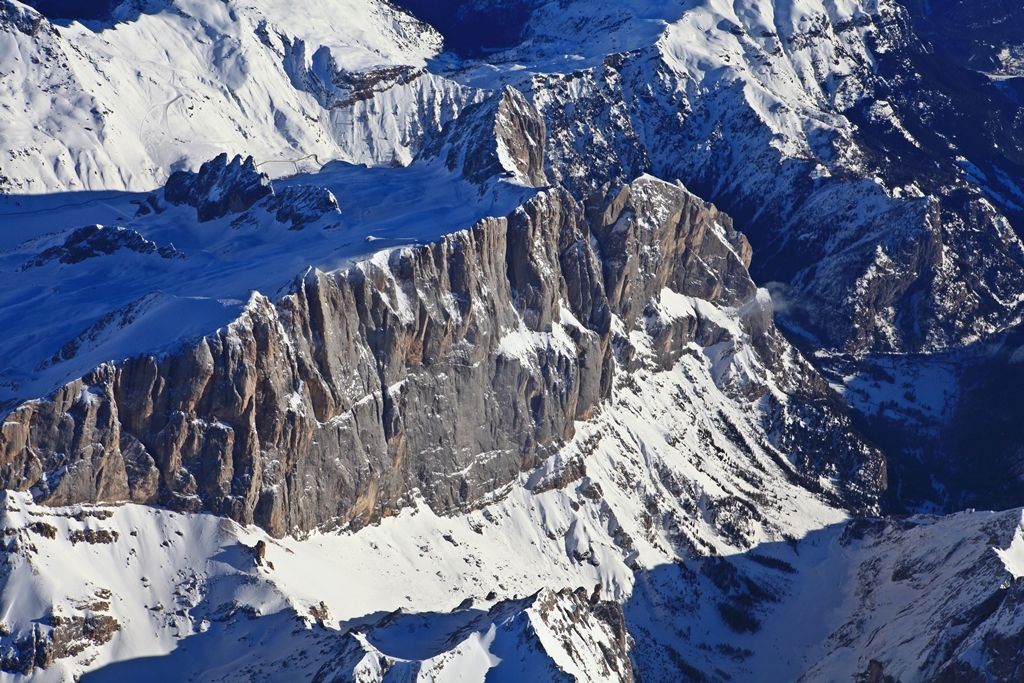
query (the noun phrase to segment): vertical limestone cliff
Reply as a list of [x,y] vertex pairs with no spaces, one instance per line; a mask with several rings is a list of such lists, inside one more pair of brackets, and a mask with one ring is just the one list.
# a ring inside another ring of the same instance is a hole
[[[207,509],[280,535],[320,527],[359,526],[421,499],[439,513],[452,513],[485,501],[559,449],[611,394],[616,363],[632,368],[636,330],[649,337],[659,367],[670,368],[684,353],[715,346],[714,382],[763,418],[774,447],[794,456],[784,469],[810,488],[826,488],[852,509],[873,510],[885,480],[880,455],[853,435],[838,400],[774,329],[770,302],[748,276],[752,249],[727,216],[681,187],[646,176],[583,205],[562,188],[546,189],[504,218],[489,218],[427,246],[387,250],[341,273],[308,271],[277,302],[255,292],[241,316],[228,326],[163,355],[144,355],[101,366],[42,400],[30,401],[11,411],[0,430],[0,486],[33,492],[37,499],[56,505],[80,502],[128,500],[186,510]],[[487,124],[498,147],[477,153],[464,145],[478,138],[456,127],[447,131],[442,150],[469,174],[509,172],[527,184],[543,184],[543,122],[522,96],[509,90],[494,95],[466,125]],[[258,184],[255,169],[242,181]]]

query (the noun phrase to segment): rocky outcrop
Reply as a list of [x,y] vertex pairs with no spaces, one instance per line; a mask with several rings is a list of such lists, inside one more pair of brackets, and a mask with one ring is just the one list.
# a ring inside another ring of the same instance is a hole
[[28,36],[35,36],[39,31],[41,27],[52,30],[48,22],[33,8],[11,2],[7,0],[0,0],[0,29],[8,31],[12,28]]
[[[690,344],[721,349],[719,359],[711,370],[719,387],[761,417],[762,426],[776,452],[786,453],[797,467],[777,462],[793,483],[831,498],[834,504],[865,512],[877,512],[878,498],[886,488],[885,459],[879,451],[853,434],[847,407],[816,372],[782,337],[774,326],[772,304],[766,292],[758,290],[747,272],[753,253],[745,236],[734,229],[732,219],[677,185],[675,192],[666,193],[666,182],[645,176],[615,192],[588,213],[602,257],[604,282],[611,310],[623,320],[625,330],[642,329],[650,339],[657,367],[667,369],[691,349]],[[619,336],[615,341],[621,363],[634,370],[632,341]],[[707,301],[731,312],[728,316],[715,315],[715,310],[672,299],[671,292],[689,297],[691,302]],[[757,366],[745,366],[741,360],[748,344],[757,358]]]
[[333,194],[325,188],[309,185],[289,186],[263,203],[265,210],[274,214],[277,221],[283,224],[288,224],[290,230],[302,230],[308,224],[321,219],[326,214],[341,214],[337,200]]
[[[422,69],[406,65],[391,66],[354,72],[340,68],[330,48],[326,46],[320,46],[309,56],[306,41],[281,36],[281,49],[283,53],[283,66],[295,88],[311,93],[322,107],[327,110],[349,107],[355,103],[372,99],[380,92],[406,85],[425,74]],[[274,48],[273,40],[268,38],[264,43]]]
[[[750,339],[772,381],[795,391],[812,387],[798,372],[784,372],[783,345],[747,272],[750,247],[725,216],[678,185],[644,177],[588,211],[563,190],[544,191],[505,218],[487,220],[429,246],[391,250],[338,275],[312,272],[295,282],[293,292],[275,303],[255,293],[242,316],[229,326],[174,353],[104,365],[45,400],[26,403],[7,416],[0,432],[0,483],[54,504],[119,500],[161,503],[180,510],[208,509],[277,534],[323,526],[360,525],[391,513],[420,496],[438,513],[454,512],[483,501],[558,449],[610,394],[616,353],[628,364],[630,340],[612,328],[617,317],[626,331],[651,327],[648,312],[675,296],[737,310],[740,328],[734,330],[712,311],[674,312],[660,342],[662,365],[670,366],[692,341],[737,346],[739,334]],[[722,386],[742,400],[756,400],[767,391],[769,377],[722,371]],[[870,456],[839,416],[834,416],[836,453]],[[868,502],[878,486],[869,471],[848,477]],[[839,456],[823,452],[812,458],[815,467],[833,466]],[[783,419],[774,432],[788,433]]]
[[155,243],[146,239],[135,230],[123,227],[109,228],[99,225],[93,225],[74,230],[63,244],[49,248],[23,266],[22,270],[42,266],[52,261],[56,260],[63,264],[74,264],[90,258],[94,258],[104,255],[110,255],[122,249],[142,254],[156,254],[165,259],[184,258],[184,254],[175,250],[174,246],[159,246]]
[[530,676],[560,683],[633,683],[634,677],[630,654],[632,639],[627,633],[621,604],[589,598],[583,587],[576,590],[564,589],[557,591],[546,588],[526,598],[499,601],[487,611],[468,612],[462,624],[449,633],[432,634],[435,645],[416,648],[414,652],[396,642],[391,634],[403,631],[412,632],[434,618],[451,615],[392,613],[376,623],[355,628],[337,640],[337,653],[316,672],[314,683],[341,683],[349,681],[384,681],[426,670],[436,675],[448,668],[457,672],[474,653],[471,637],[487,633],[486,648],[495,660],[488,675],[507,680],[522,680]]
[[[425,69],[407,64],[390,64],[356,70],[346,67],[346,51],[342,49],[340,59],[335,53],[339,48],[310,43],[303,39],[287,35],[281,28],[269,26],[264,18],[254,29],[261,43],[281,58],[281,64],[293,87],[312,95],[323,109],[330,111],[350,107],[357,103],[372,100],[381,93],[405,86],[425,76]],[[404,46],[422,50],[438,49],[442,38],[434,28],[418,20],[395,5],[381,4],[374,9]]]
[[110,615],[91,613],[69,617],[52,615],[46,624],[36,624],[26,635],[0,638],[0,671],[30,675],[34,668],[46,669],[57,660],[76,656],[91,646],[103,645],[112,639],[121,628],[119,622]]
[[430,159],[444,153],[446,167],[453,172],[461,169],[462,177],[480,186],[496,176],[505,176],[528,186],[543,187],[549,184],[544,168],[546,129],[543,119],[521,92],[510,87],[506,87],[483,102],[467,106],[460,117],[446,125],[443,131],[423,152],[423,158]]
[[249,156],[243,161],[241,156],[237,155],[229,162],[226,154],[222,154],[202,165],[199,172],[177,171],[169,176],[164,192],[164,199],[174,205],[186,204],[195,208],[200,223],[223,217],[229,213],[240,213],[249,209],[260,200],[274,194],[269,177],[257,171],[253,158]]
[[[712,205],[683,190],[681,184],[668,191],[665,182],[646,176],[614,193],[605,203],[602,211],[591,219],[604,257],[604,276],[610,303],[624,320],[627,329],[632,329],[642,313],[642,306],[656,299],[665,286],[678,293],[726,306],[736,306],[752,300],[757,290],[747,271],[753,253],[746,238],[733,229],[732,220]],[[673,201],[665,202],[667,193]]]

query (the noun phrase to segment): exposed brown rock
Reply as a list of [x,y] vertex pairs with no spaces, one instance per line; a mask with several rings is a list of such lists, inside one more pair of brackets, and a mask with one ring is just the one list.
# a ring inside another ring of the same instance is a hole
[[251,550],[256,566],[262,566],[264,563],[266,552],[266,544],[263,540],[259,540]]
[[[565,190],[545,190],[506,218],[490,218],[428,246],[399,249],[339,274],[312,273],[294,283],[293,292],[274,303],[257,293],[236,322],[169,355],[138,357],[100,367],[42,400],[25,403],[8,414],[0,431],[0,486],[35,492],[37,499],[54,505],[117,500],[164,504],[176,510],[208,509],[244,523],[257,523],[275,535],[322,526],[362,525],[407,505],[414,488],[439,514],[463,510],[541,462],[574,435],[574,421],[587,418],[610,392],[614,366],[612,315],[618,315],[629,329],[651,327],[644,314],[666,289],[736,309],[766,367],[777,366],[783,344],[748,275],[749,247],[724,215],[678,186],[646,177],[609,195],[602,207],[586,211]],[[717,340],[727,333],[701,317],[657,336],[661,365],[671,366],[691,340]],[[855,438],[835,437],[823,463],[807,460],[809,471],[854,452],[853,459],[872,456]],[[809,416],[833,420],[837,434],[849,433],[842,419],[807,404]],[[871,504],[872,471],[864,471],[855,482]],[[786,379],[796,391],[828,391],[799,377]],[[759,396],[756,380],[729,390]]]
[[29,675],[35,667],[46,669],[56,660],[76,656],[88,647],[108,643],[122,626],[110,615],[87,613],[83,616],[68,617],[57,615],[51,616],[48,624],[35,624],[29,633],[13,638],[0,649],[0,671]]

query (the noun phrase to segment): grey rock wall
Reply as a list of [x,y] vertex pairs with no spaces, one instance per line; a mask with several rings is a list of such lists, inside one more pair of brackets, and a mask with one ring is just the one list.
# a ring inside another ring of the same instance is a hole
[[[726,216],[677,185],[645,177],[610,194],[599,208],[587,209],[562,189],[544,191],[506,217],[489,219],[428,246],[387,251],[338,275],[313,272],[295,282],[291,293],[275,302],[255,293],[242,317],[227,327],[164,356],[142,356],[102,366],[43,400],[28,402],[9,413],[0,432],[0,486],[33,492],[39,500],[58,505],[89,501],[131,500],[185,510],[207,509],[280,535],[322,526],[358,526],[391,514],[419,497],[440,514],[478,505],[557,450],[611,393],[616,351],[627,360],[629,341],[612,330],[617,315],[628,330],[651,327],[644,311],[657,304],[665,288],[735,309],[767,373],[792,391],[829,393],[809,380],[811,369],[785,370],[785,347],[747,272],[751,249]],[[856,468],[881,459],[852,435],[843,414],[824,411],[809,401],[800,409],[834,424],[833,451],[814,455],[806,470],[833,469],[850,453],[854,463],[843,471],[854,506],[870,508],[878,487],[877,471]],[[669,324],[658,332],[662,366],[671,366],[691,341],[722,341],[731,333],[700,316]],[[764,378],[728,386],[736,397],[753,401],[765,391]],[[789,406],[782,405],[779,432],[785,434]]]
[[462,178],[481,185],[495,176],[507,176],[533,187],[548,186],[548,179],[544,169],[545,159],[546,125],[539,113],[519,91],[508,86],[484,100],[468,106],[458,118],[448,123],[438,136],[423,150],[422,157],[430,160],[443,154],[447,168],[452,171],[461,170]]

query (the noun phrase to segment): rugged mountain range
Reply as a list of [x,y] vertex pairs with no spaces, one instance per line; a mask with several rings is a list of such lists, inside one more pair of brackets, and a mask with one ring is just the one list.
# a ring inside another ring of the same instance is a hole
[[[134,0],[123,3],[0,2],[1,257],[0,479],[6,492],[0,664],[6,673],[46,680],[295,680],[721,680],[1018,681],[1021,670],[1024,559],[1017,432],[996,429],[976,448],[977,415],[1012,425],[1015,402],[984,408],[1014,360],[1024,294],[1024,164],[1017,59],[1024,43],[1013,6],[946,3],[492,1],[392,4],[376,0],[313,3]],[[984,500],[1007,511],[937,516]],[[949,16],[972,24],[955,34]]]

